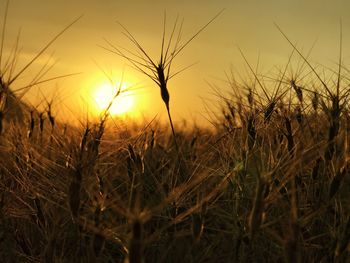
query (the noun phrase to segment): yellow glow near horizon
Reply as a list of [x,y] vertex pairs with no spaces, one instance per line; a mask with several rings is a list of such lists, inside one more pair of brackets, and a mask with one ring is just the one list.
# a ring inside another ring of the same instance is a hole
[[127,90],[126,84],[122,84],[120,93],[116,98],[115,96],[119,88],[119,84],[113,85],[110,83],[106,82],[99,85],[94,89],[92,93],[92,97],[95,103],[95,106],[98,112],[102,112],[102,111],[106,110],[110,103],[113,102],[109,110],[109,114],[119,116],[127,114],[132,113],[135,102],[132,92]]

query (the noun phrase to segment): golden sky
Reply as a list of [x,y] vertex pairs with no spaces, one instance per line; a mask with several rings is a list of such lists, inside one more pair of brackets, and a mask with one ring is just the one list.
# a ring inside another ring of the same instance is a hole
[[[130,63],[100,47],[107,46],[105,39],[116,45],[135,50],[123,35],[121,26],[117,22],[123,24],[137,39],[155,60],[159,57],[163,24],[164,10],[167,15],[168,33],[177,15],[184,20],[182,39],[186,40],[223,8],[226,10],[196,38],[183,51],[173,62],[174,72],[194,63],[196,64],[169,81],[170,103],[175,121],[185,119],[203,122],[206,114],[203,99],[213,99],[212,90],[208,83],[215,85],[224,92],[230,88],[225,83],[225,74],[231,67],[238,72],[244,72],[245,64],[237,48],[239,46],[252,64],[256,63],[259,54],[261,71],[267,72],[275,65],[282,66],[287,60],[292,49],[275,27],[274,22],[278,24],[296,45],[307,52],[316,40],[310,59],[313,62],[334,66],[337,62],[339,50],[339,20],[343,25],[343,57],[345,64],[349,58],[347,47],[350,41],[350,28],[350,1],[302,0],[275,0],[271,1],[253,0],[240,1],[232,0],[148,0],[127,1],[107,0],[11,0],[9,6],[3,55],[6,59],[14,45],[20,28],[20,45],[21,49],[17,67],[19,69],[26,63],[61,30],[74,19],[82,15],[81,19],[63,35],[13,85],[13,90],[28,82],[49,59],[56,64],[45,78],[74,73],[80,74],[41,85],[33,90],[26,98],[35,106],[39,106],[44,93],[48,98],[55,97],[54,111],[64,117],[77,116],[93,106],[88,105],[86,95],[92,99],[94,90],[108,81],[102,71],[108,72],[115,80],[119,82],[124,71],[123,81],[134,89],[136,108],[142,114],[151,118],[155,116],[166,118],[166,112],[159,95],[159,88],[145,76],[130,67]],[[6,0],[0,0],[0,17],[3,21]]]

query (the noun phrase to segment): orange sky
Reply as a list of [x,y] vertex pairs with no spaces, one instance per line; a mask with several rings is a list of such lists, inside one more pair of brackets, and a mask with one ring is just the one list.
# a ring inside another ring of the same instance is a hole
[[[116,21],[125,25],[146,49],[157,60],[160,48],[164,10],[167,14],[169,30],[177,14],[184,19],[183,40],[187,39],[224,7],[224,13],[192,42],[175,60],[173,65],[175,71],[192,64],[196,64],[173,79],[169,83],[172,112],[176,121],[195,119],[203,124],[206,113],[203,104],[202,98],[214,99],[209,83],[214,84],[224,92],[230,88],[224,83],[225,73],[232,65],[235,71],[244,73],[244,63],[236,47],[241,48],[251,63],[255,65],[259,53],[262,72],[267,72],[275,65],[281,66],[287,61],[291,48],[272,23],[278,23],[291,39],[302,49],[307,50],[316,42],[310,61],[328,65],[335,65],[339,51],[339,22],[342,18],[343,30],[343,56],[345,64],[349,58],[348,48],[350,40],[350,18],[348,14],[350,7],[350,1],[302,0],[295,1],[277,0],[271,1],[249,0],[245,1],[223,0],[212,1],[206,0],[197,1],[193,0],[154,0],[150,1],[80,0],[71,1],[65,0],[10,0],[3,56],[7,57],[21,28],[20,45],[21,49],[17,69],[26,63],[57,33],[77,17],[83,14],[82,18],[50,47],[48,51],[12,86],[15,89],[28,82],[51,56],[56,63],[46,78],[78,72],[82,74],[40,85],[40,90],[50,99],[55,93],[58,100],[53,110],[64,117],[77,116],[92,106],[82,106],[82,102],[98,84],[105,80],[101,69],[113,74],[115,80],[119,81],[124,70],[124,81],[135,89],[137,109],[150,118],[156,115],[166,118],[166,112],[159,95],[159,89],[148,78],[131,68],[127,61],[99,47],[106,46],[104,38],[116,45],[135,50],[122,34],[122,29]],[[35,87],[27,97],[36,107],[42,96]],[[6,0],[0,0],[0,17],[2,22]]]

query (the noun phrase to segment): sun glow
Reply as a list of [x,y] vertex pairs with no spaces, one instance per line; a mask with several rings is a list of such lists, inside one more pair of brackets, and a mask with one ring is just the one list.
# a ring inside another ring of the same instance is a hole
[[[95,103],[96,108],[99,113],[105,110],[109,107],[110,103],[112,103],[109,109],[109,113],[112,115],[124,115],[132,113],[133,108],[135,104],[134,97],[131,91],[127,89],[127,84],[118,85],[120,84],[113,85],[109,83],[104,83],[97,86],[94,90],[92,96]],[[120,93],[116,96],[118,91],[120,87]]]

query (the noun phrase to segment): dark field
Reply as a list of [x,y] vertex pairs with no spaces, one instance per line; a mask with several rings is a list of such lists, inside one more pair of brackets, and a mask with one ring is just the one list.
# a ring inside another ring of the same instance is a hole
[[[131,33],[126,30],[126,35],[141,55],[135,57],[123,49],[114,49],[116,54],[126,59],[155,82],[168,113],[169,124],[161,124],[154,120],[147,123],[126,122],[116,119],[112,122],[107,108],[97,120],[84,121],[79,127],[66,124],[56,119],[51,100],[47,101],[44,110],[31,107],[13,93],[11,73],[14,62],[0,64],[0,262],[221,262],[347,262],[349,255],[350,228],[349,99],[349,70],[342,64],[342,54],[335,69],[315,68],[303,54],[290,42],[293,51],[284,68],[269,76],[262,76],[246,60],[249,77],[241,82],[230,76],[227,82],[232,92],[222,95],[220,87],[215,87],[219,101],[219,113],[210,112],[211,128],[173,124],[170,109],[170,98],[167,85],[171,77],[170,66],[174,59],[212,20],[186,42],[163,41],[160,60],[156,63],[145,54]],[[179,33],[174,29],[174,40]]]

